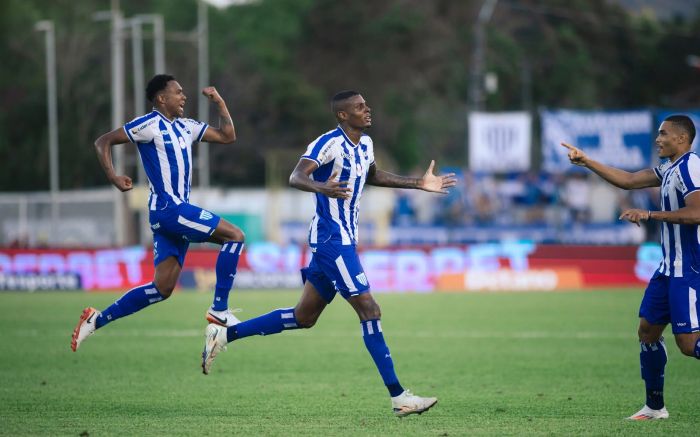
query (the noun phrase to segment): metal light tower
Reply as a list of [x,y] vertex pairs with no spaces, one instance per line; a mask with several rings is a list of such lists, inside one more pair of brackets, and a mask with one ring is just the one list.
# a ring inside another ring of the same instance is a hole
[[59,151],[58,136],[57,106],[56,63],[55,40],[55,30],[53,21],[47,20],[36,22],[35,30],[45,32],[46,69],[47,81],[47,103],[49,134],[49,167],[51,202],[51,236],[57,235],[58,217],[58,210],[57,197],[59,190],[59,172],[58,155]]

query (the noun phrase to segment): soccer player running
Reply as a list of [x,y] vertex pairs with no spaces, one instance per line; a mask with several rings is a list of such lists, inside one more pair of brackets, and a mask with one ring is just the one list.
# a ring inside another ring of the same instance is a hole
[[364,342],[377,367],[390,395],[394,413],[398,416],[424,412],[436,404],[437,398],[416,396],[402,387],[396,375],[391,355],[383,337],[380,308],[370,292],[370,287],[357,254],[359,201],[365,184],[387,187],[419,189],[442,194],[457,183],[453,173],[440,176],[433,175],[434,160],[420,179],[398,176],[378,169],[375,163],[372,139],[362,132],[371,126],[371,110],[361,95],[354,91],[343,91],[332,97],[331,108],[338,122],[336,128],[320,136],[309,145],[290,176],[290,185],[300,190],[315,193],[316,203],[316,214],[311,221],[308,240],[313,254],[309,266],[302,270],[303,290],[301,298],[295,307],[279,309],[228,328],[212,324],[207,326],[202,361],[203,373],[208,374],[214,359],[227,343],[255,335],[270,335],[286,330],[312,327],[326,307],[338,292],[353,307],[360,319]]
[[665,367],[667,360],[666,348],[662,334],[667,324],[671,324],[676,343],[683,354],[700,360],[700,326],[698,318],[700,307],[697,290],[700,290],[700,246],[698,226],[700,222],[700,157],[690,151],[696,132],[695,126],[689,117],[682,115],[673,115],[666,118],[661,124],[655,141],[659,157],[666,160],[657,167],[631,173],[605,165],[589,158],[582,150],[562,142],[562,146],[569,148],[568,157],[572,163],[589,169],[613,185],[625,189],[632,189],[661,186],[661,211],[629,209],[621,214],[620,218],[639,225],[641,221],[656,220],[661,222],[661,244],[663,256],[659,267],[650,280],[643,297],[639,312],[640,321],[638,331],[641,349],[640,354],[641,375],[646,384],[646,402],[644,408],[628,418],[634,420],[666,419],[670,416],[664,404],[663,394]]
[[153,281],[130,290],[102,312],[92,308],[85,308],[72,335],[71,347],[74,352],[87,337],[105,325],[170,297],[177,283],[190,242],[212,242],[222,245],[216,264],[216,284],[213,304],[205,315],[209,322],[229,326],[239,322],[228,308],[228,298],[236,272],[239,256],[244,245],[244,234],[241,229],[212,213],[189,203],[192,174],[192,144],[199,141],[228,144],[236,140],[235,128],[225,102],[214,87],[206,87],[201,91],[218,108],[220,128],[211,127],[204,123],[183,117],[186,97],[181,86],[172,75],[158,74],[147,83],[146,96],[154,105],[153,111],[99,137],[95,142],[98,159],[109,181],[123,193],[134,188],[130,176],[116,174],[111,159],[111,146],[132,142],[137,145],[150,186],[149,219],[153,235],[155,274]]

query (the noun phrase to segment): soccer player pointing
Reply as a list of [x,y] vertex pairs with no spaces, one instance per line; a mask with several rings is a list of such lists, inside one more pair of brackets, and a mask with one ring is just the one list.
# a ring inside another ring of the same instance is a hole
[[202,91],[219,110],[219,129],[183,116],[186,97],[182,88],[173,76],[160,74],[152,78],[147,85],[146,96],[154,105],[153,111],[99,137],[95,142],[98,159],[109,181],[122,192],[134,188],[130,176],[116,174],[112,163],[111,150],[113,146],[130,142],[137,145],[150,186],[149,219],[153,234],[155,274],[153,281],[130,290],[113,304],[101,312],[93,308],[85,308],[72,335],[71,348],[75,352],[82,341],[98,329],[113,321],[139,311],[149,305],[168,298],[176,286],[190,242],[212,242],[222,245],[216,264],[216,286],[213,305],[205,315],[209,322],[229,326],[238,321],[228,308],[228,297],[235,275],[239,256],[244,244],[244,234],[239,228],[214,214],[189,203],[192,174],[192,144],[199,141],[230,144],[236,140],[235,128],[225,102],[214,87],[206,87]]
[[696,132],[695,126],[689,117],[682,115],[673,115],[666,118],[659,128],[655,143],[657,147],[659,157],[667,160],[655,168],[638,171],[632,173],[608,166],[587,157],[583,151],[565,143],[561,145],[569,149],[568,156],[572,163],[589,169],[613,185],[625,189],[661,186],[661,211],[627,209],[619,218],[638,224],[642,221],[656,220],[661,222],[661,243],[663,258],[658,269],[651,279],[645,291],[639,311],[640,322],[638,332],[641,347],[640,356],[641,374],[646,386],[646,404],[641,410],[628,418],[635,420],[664,419],[670,416],[664,405],[663,392],[665,367],[667,360],[666,348],[662,334],[667,324],[671,324],[676,343],[683,354],[700,360],[700,302],[698,298],[700,287],[700,246],[698,225],[700,225],[700,157],[690,151]]
[[307,148],[290,177],[290,186],[301,190],[315,193],[316,213],[311,221],[308,240],[313,255],[308,267],[301,270],[304,287],[301,298],[295,307],[279,309],[226,329],[213,324],[207,326],[205,346],[202,357],[203,372],[207,375],[214,359],[227,343],[255,335],[268,335],[291,329],[312,327],[326,307],[338,293],[354,308],[360,320],[364,342],[390,394],[394,413],[398,416],[425,412],[437,402],[436,398],[425,398],[413,395],[402,387],[394,370],[393,361],[383,336],[380,308],[370,292],[370,286],[357,254],[359,204],[365,184],[387,187],[412,188],[438,193],[446,193],[446,189],[456,184],[455,174],[433,175],[434,160],[421,178],[411,178],[392,174],[378,169],[374,159],[372,139],[362,132],[371,126],[371,109],[359,93],[351,91],[337,93],[332,100],[332,109],[339,126],[315,139]]

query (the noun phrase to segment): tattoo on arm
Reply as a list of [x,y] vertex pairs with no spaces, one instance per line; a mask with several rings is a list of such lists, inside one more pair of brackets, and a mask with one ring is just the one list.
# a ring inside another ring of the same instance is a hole
[[376,186],[399,188],[417,188],[419,183],[419,178],[408,177],[397,175],[381,170],[377,169],[374,173],[372,178],[368,178],[367,183],[368,184]]

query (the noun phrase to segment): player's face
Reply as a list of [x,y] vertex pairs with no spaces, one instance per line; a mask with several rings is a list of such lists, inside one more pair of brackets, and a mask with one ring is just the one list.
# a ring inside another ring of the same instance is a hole
[[371,109],[361,95],[356,95],[348,99],[344,110],[345,116],[344,121],[351,127],[362,130],[371,127],[372,122],[371,115]]
[[167,86],[160,96],[163,98],[162,103],[165,109],[165,111],[172,115],[176,115],[179,117],[183,117],[184,113],[184,108],[186,100],[187,99],[180,84],[176,81],[173,80],[168,82]]
[[683,152],[680,147],[683,143],[683,138],[681,138],[682,131],[670,122],[664,121],[659,128],[655,143],[657,147],[658,155],[661,158],[671,158]]

